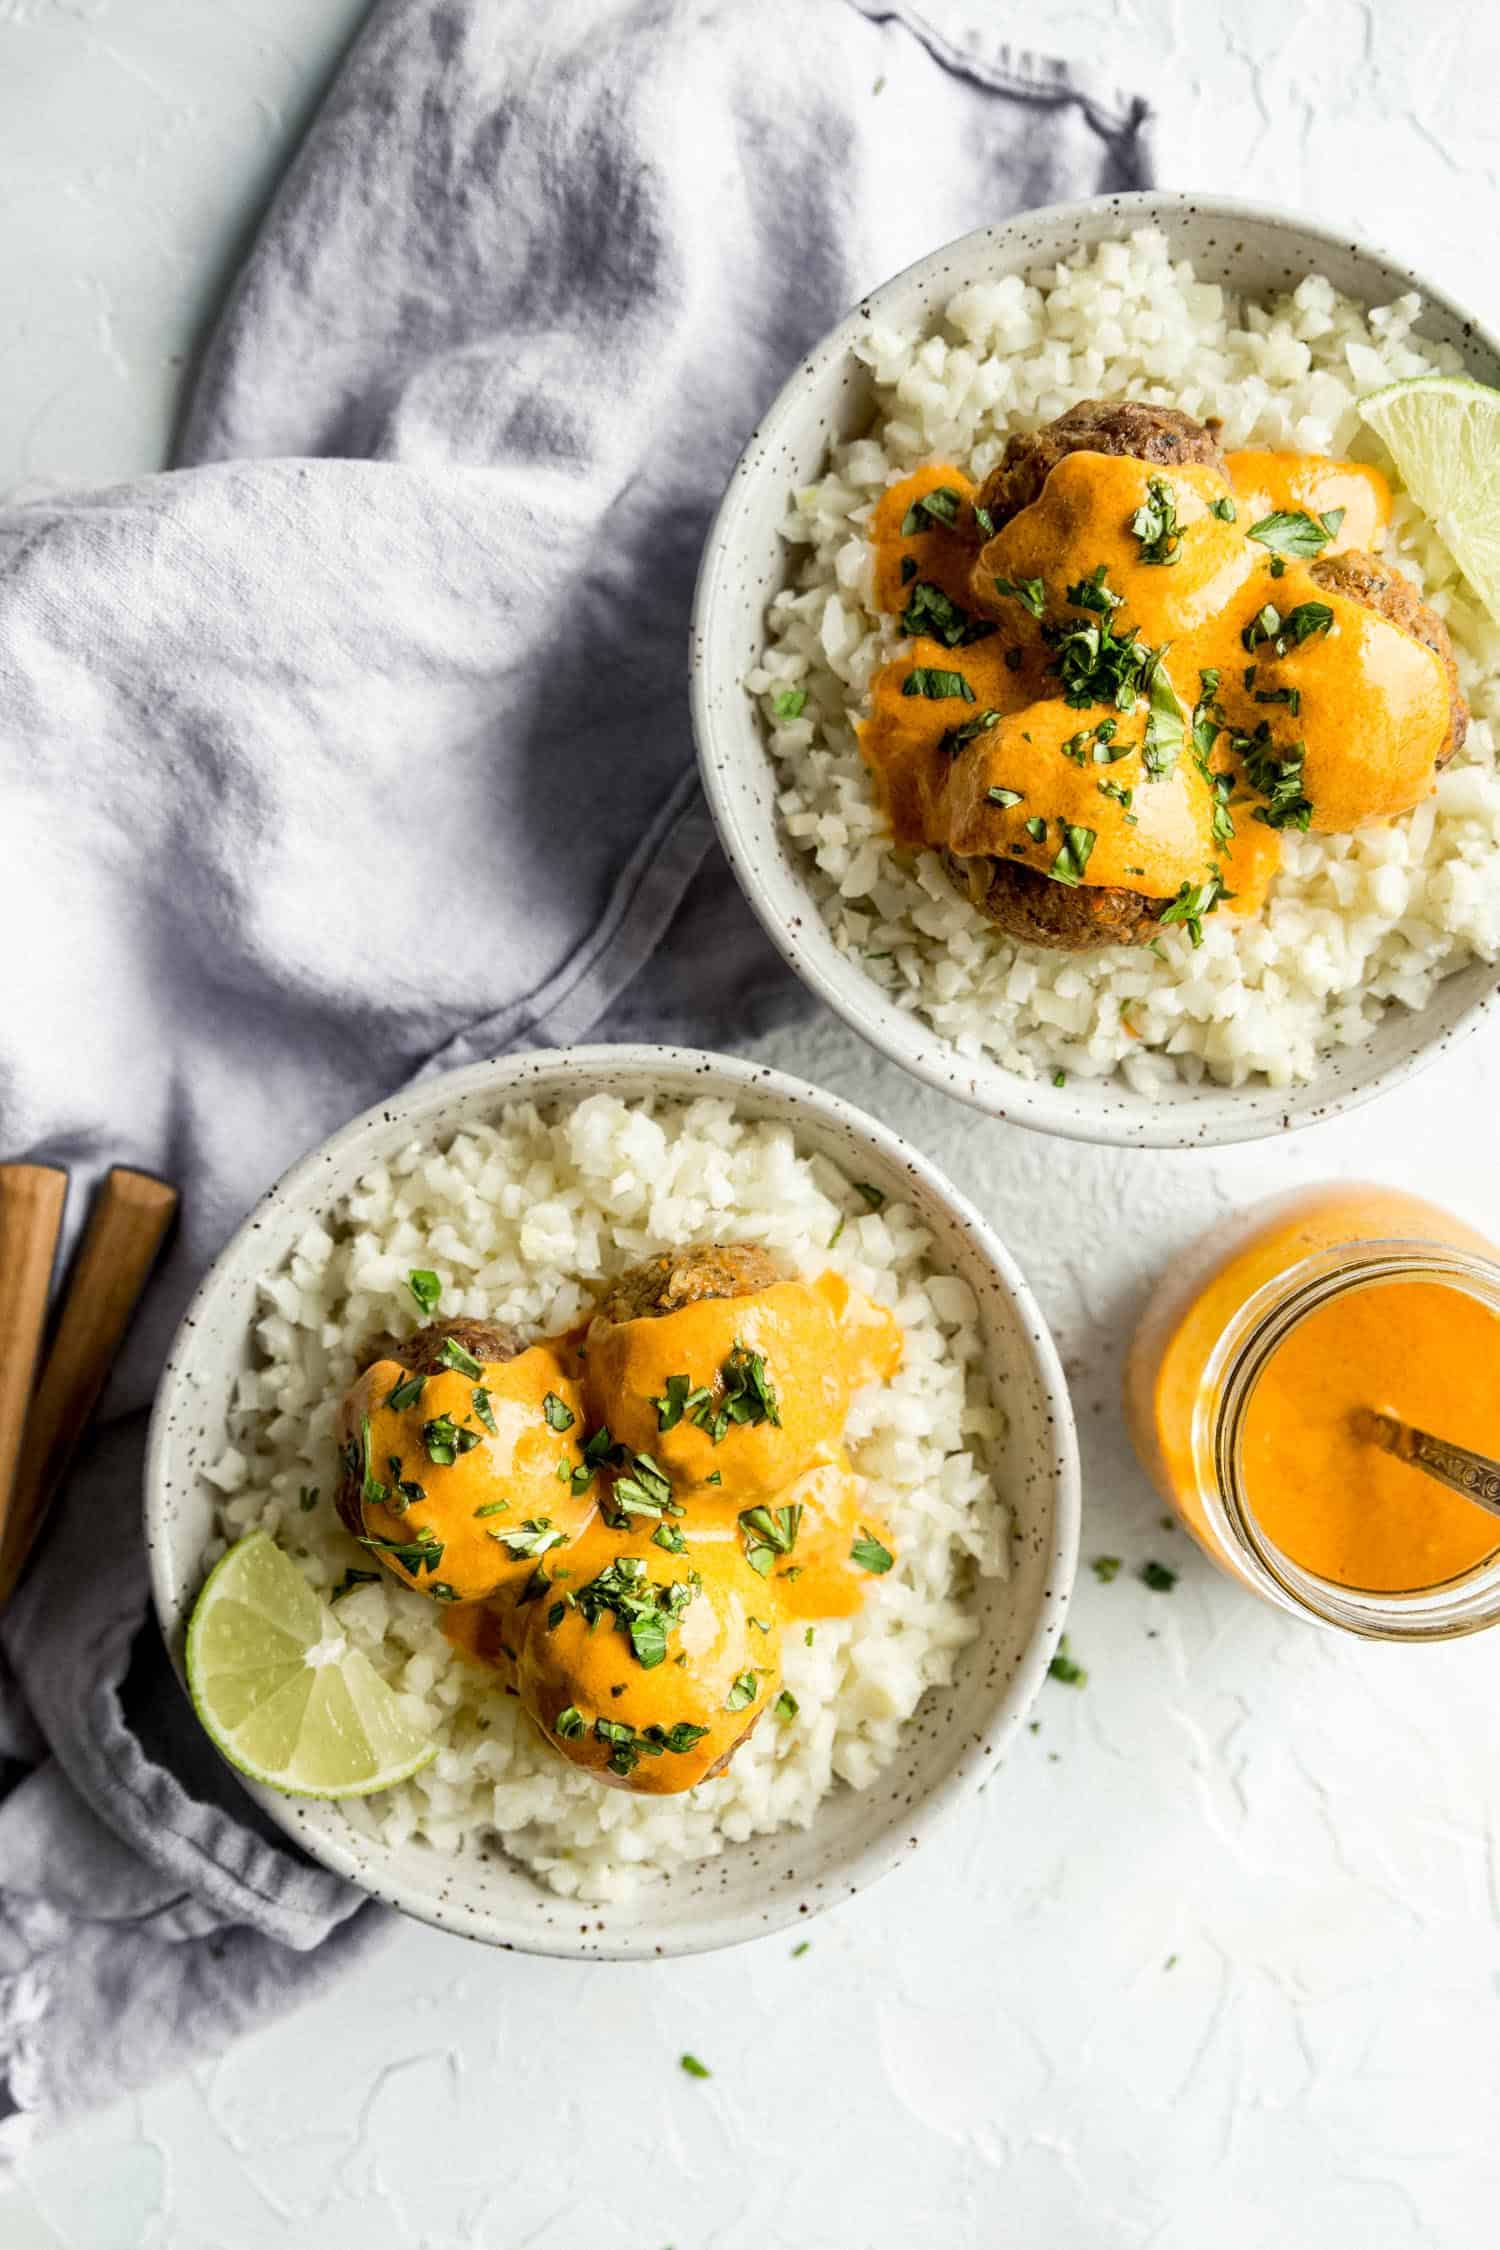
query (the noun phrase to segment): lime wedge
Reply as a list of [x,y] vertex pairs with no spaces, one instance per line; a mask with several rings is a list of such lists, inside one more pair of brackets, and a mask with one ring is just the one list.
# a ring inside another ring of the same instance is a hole
[[336,1615],[265,1532],[256,1532],[234,1545],[211,1572],[190,1618],[186,1644],[188,1686],[198,1717],[222,1755],[246,1776],[287,1793],[328,1798],[370,1794],[409,1777],[433,1758],[436,1746],[401,1717],[396,1696],[341,1630]]
[[1500,623],[1500,392],[1463,377],[1424,376],[1390,384],[1359,400],[1359,414],[1385,443],[1404,486],[1427,516],[1489,615]]

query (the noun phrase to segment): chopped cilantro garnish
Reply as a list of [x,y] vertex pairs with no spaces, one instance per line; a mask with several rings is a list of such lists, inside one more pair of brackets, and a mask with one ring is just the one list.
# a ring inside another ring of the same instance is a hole
[[437,1356],[441,1366],[474,1378],[480,1377],[483,1372],[482,1363],[451,1335],[443,1339]]
[[700,2079],[709,2079],[712,2075],[711,2071],[695,2056],[689,2053],[683,2053],[680,2058],[680,2067],[687,2075]]
[[1334,611],[1323,602],[1309,601],[1297,605],[1283,618],[1273,605],[1266,604],[1243,630],[1241,635],[1243,646],[1252,654],[1263,645],[1269,645],[1276,656],[1281,657],[1316,634],[1329,631],[1334,623]]
[[773,699],[773,714],[778,721],[787,722],[795,719],[800,715],[807,701],[807,691],[800,688],[781,690]]
[[794,1503],[779,1507],[759,1505],[739,1513],[738,1521],[746,1543],[746,1557],[752,1568],[764,1577],[769,1575],[778,1556],[790,1554],[795,1546],[803,1514],[802,1503]]
[[990,732],[1000,720],[1001,714],[994,709],[984,709],[968,720],[955,727],[947,729],[940,738],[937,747],[941,754],[952,756],[985,733]]
[[1271,741],[1268,724],[1262,721],[1252,736],[1235,738],[1234,747],[1243,756],[1245,777],[1252,790],[1267,801],[1256,809],[1254,818],[1276,829],[1289,827],[1307,831],[1314,807],[1303,790],[1305,743],[1300,741],[1288,746],[1278,746]]
[[1154,781],[1169,777],[1186,740],[1186,723],[1182,706],[1160,662],[1154,665],[1149,684],[1149,712],[1142,750],[1142,763],[1148,778]]
[[633,1517],[660,1518],[669,1513],[682,1511],[674,1507],[670,1479],[650,1455],[629,1454],[622,1473],[617,1474],[609,1494],[609,1503],[616,1525]]
[[1121,605],[1123,598],[1106,587],[1107,565],[1100,564],[1089,578],[1076,583],[1067,589],[1066,600],[1069,605],[1106,615]]
[[1227,523],[1234,523],[1237,519],[1237,510],[1234,500],[1227,496],[1222,496],[1210,502],[1210,511],[1216,518]]
[[381,1575],[378,1571],[371,1571],[350,1567],[345,1570],[341,1578],[332,1590],[329,1597],[330,1602],[337,1602],[358,1585],[379,1583]]
[[902,630],[908,636],[933,638],[950,648],[975,644],[991,636],[1000,629],[994,621],[974,618],[933,581],[919,578],[910,584],[906,605],[902,615]]
[[864,1527],[859,1526],[859,1534],[851,1546],[850,1559],[863,1569],[875,1575],[886,1574],[893,1566],[893,1554]]
[[1149,1560],[1141,1566],[1139,1574],[1142,1582],[1151,1590],[1165,1592],[1172,1590],[1177,1582],[1178,1573],[1157,1561]]
[[633,1652],[643,1668],[653,1669],[666,1659],[669,1633],[697,1593],[702,1582],[694,1572],[684,1579],[665,1583],[653,1582],[640,1558],[619,1557],[572,1598],[591,1628],[606,1614],[612,1614],[619,1630],[629,1638]]
[[1130,528],[1141,545],[1140,562],[1151,565],[1173,565],[1180,559],[1182,534],[1177,515],[1173,488],[1164,478],[1152,477],[1147,484],[1148,497],[1130,519]]
[[856,1192],[873,1212],[883,1208],[886,1198],[885,1192],[870,1182],[856,1181],[852,1183]]
[[902,686],[903,697],[923,697],[930,700],[958,699],[971,704],[976,700],[972,687],[961,672],[917,665],[907,676]]
[[773,1706],[774,1715],[783,1722],[788,1722],[799,1714],[799,1705],[797,1700],[790,1690],[783,1688],[777,1697]]
[[456,1425],[449,1415],[431,1418],[423,1424],[421,1436],[429,1458],[435,1465],[452,1465],[455,1459],[478,1446],[482,1441],[479,1433]]
[[[731,1427],[769,1422],[780,1427],[780,1411],[776,1391],[770,1380],[764,1356],[737,1342],[720,1370],[721,1397],[716,1408],[710,1391],[688,1393],[683,1406],[684,1417],[707,1434],[715,1445],[721,1443]],[[659,1418],[662,1402],[656,1401]]]
[[734,1679],[724,1707],[727,1712],[734,1713],[746,1708],[754,1701],[758,1692],[759,1673],[753,1668],[748,1668]]
[[1045,605],[1045,585],[1041,578],[1024,578],[1013,580],[996,577],[993,581],[996,592],[1006,598],[1014,599],[1035,618],[1039,619],[1043,616]]
[[1044,628],[1044,635],[1053,651],[1051,668],[1060,680],[1063,700],[1071,707],[1081,709],[1104,702],[1127,714],[1135,710],[1139,692],[1147,686],[1159,656],[1138,641],[1134,626],[1121,636],[1115,633],[1109,616],[1100,619]]
[[1069,1652],[1068,1638],[1065,1634],[1060,1640],[1057,1649],[1048,1666],[1049,1676],[1066,1685],[1080,1687],[1086,1684],[1088,1675],[1086,1669],[1077,1663]]
[[1003,786],[992,786],[986,792],[986,801],[1000,809],[1009,809],[1024,801],[1023,793]]
[[904,515],[899,534],[906,539],[933,527],[954,528],[962,503],[961,495],[950,487],[939,486],[913,501]]
[[441,1298],[442,1286],[438,1277],[433,1271],[419,1269],[408,1272],[408,1287],[420,1310],[429,1316],[434,1312]]
[[431,1573],[435,1571],[444,1554],[444,1545],[429,1528],[424,1528],[415,1540],[400,1542],[369,1534],[361,1536],[359,1542],[372,1550],[389,1556],[415,1578],[425,1571]]
[[491,1531],[488,1535],[506,1548],[513,1560],[536,1559],[555,1547],[567,1542],[567,1534],[553,1526],[550,1518],[538,1517],[527,1520],[513,1531]]
[[1300,511],[1274,511],[1250,527],[1247,536],[1278,555],[1305,558],[1316,556],[1328,542],[1342,517],[1343,511],[1337,511],[1337,520],[1330,529],[1324,520],[1317,520]]
[[1197,886],[1184,882],[1175,897],[1163,911],[1159,919],[1163,925],[1180,925],[1186,928],[1192,945],[1196,950],[1203,942],[1202,919],[1223,901],[1234,896],[1224,886],[1216,869]]
[[1116,1578],[1121,1567],[1121,1560],[1118,1556],[1108,1555],[1100,1555],[1093,1558],[1091,1566],[1097,1579],[1102,1583],[1110,1583]]
[[367,1413],[361,1419],[361,1454],[362,1468],[361,1499],[364,1505],[386,1505],[390,1496],[387,1486],[375,1477],[372,1466],[370,1417]]
[[1097,832],[1089,828],[1063,822],[1063,841],[1048,872],[1053,880],[1075,887],[1083,881],[1085,871],[1097,838]]
[[385,1403],[388,1408],[397,1412],[403,1411],[417,1401],[425,1385],[426,1378],[420,1374],[412,1374],[396,1385],[387,1396]]

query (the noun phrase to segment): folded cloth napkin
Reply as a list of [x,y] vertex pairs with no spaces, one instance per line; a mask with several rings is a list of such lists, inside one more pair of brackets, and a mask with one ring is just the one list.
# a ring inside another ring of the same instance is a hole
[[1146,182],[1146,110],[1063,65],[946,44],[904,7],[851,0],[392,0],[376,9],[274,204],[201,371],[175,473],[0,510],[0,787],[5,809],[0,1149],[67,1163],[76,1225],[90,1185],[111,1160],[160,1170],[183,1187],[185,1224],[110,1390],[105,1425],[3,1627],[0,1715],[0,2143],[208,2048],[315,1985],[381,1935],[387,1917],[290,1848],[205,1748],[149,1629],[138,1521],[142,1409],[189,1286],[254,1197],[304,1147],[410,1076],[524,1044],[616,1035],[690,1037],[731,1048],[797,1002],[719,859],[692,769],[684,674],[689,596],[704,531],[737,449],[798,355],[864,290],[941,240],[1032,203]]

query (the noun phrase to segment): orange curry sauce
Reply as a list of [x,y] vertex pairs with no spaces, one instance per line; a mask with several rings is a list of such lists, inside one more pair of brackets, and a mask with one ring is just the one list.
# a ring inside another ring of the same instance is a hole
[[[1054,465],[1038,498],[989,537],[973,516],[974,485],[953,466],[931,463],[887,491],[871,523],[876,605],[908,624],[908,647],[876,676],[860,744],[896,841],[947,849],[962,861],[1004,857],[1062,882],[1105,885],[1185,902],[1179,921],[1232,895],[1235,912],[1257,912],[1280,860],[1280,825],[1339,831],[1405,811],[1430,792],[1450,708],[1443,664],[1428,648],[1348,596],[1319,585],[1304,559],[1248,535],[1278,513],[1303,516],[1321,555],[1378,546],[1390,515],[1390,492],[1377,469],[1318,457],[1256,450],[1228,455],[1229,482],[1208,466],[1157,467],[1132,458],[1073,452]],[[1131,692],[1101,700],[1068,687],[1069,633],[1093,629],[1159,654]],[[1173,512],[1168,536],[1153,543],[1139,528],[1166,487]]]
[[[1299,1320],[1271,1354],[1250,1395],[1241,1442],[1242,1493],[1263,1534],[1298,1566],[1340,1586],[1375,1592],[1410,1592],[1447,1583],[1500,1549],[1500,1519],[1358,1437],[1350,1419],[1359,1407],[1386,1411],[1468,1448],[1500,1458],[1500,1316],[1452,1284],[1413,1276],[1348,1288]],[[1125,1415],[1144,1467],[1216,1560],[1231,1565],[1204,1507],[1194,1430],[1204,1402],[1207,1368],[1221,1337],[1251,1297],[1315,1254],[1381,1241],[1423,1242],[1494,1258],[1494,1247],[1450,1214],[1398,1189],[1359,1184],[1299,1190],[1215,1229],[1162,1279],[1132,1343],[1125,1381]]]
[[[889,1533],[871,1512],[842,1440],[853,1392],[895,1374],[904,1348],[895,1316],[829,1271],[810,1282],[795,1280],[539,1341],[508,1361],[451,1366],[417,1380],[398,1362],[382,1358],[362,1374],[340,1405],[337,1438],[365,1479],[359,1510],[366,1541],[396,1578],[443,1604],[443,1632],[466,1657],[496,1669],[564,1757],[639,1792],[680,1792],[713,1773],[778,1695],[782,1628],[852,1614],[891,1557]],[[771,1409],[739,1421],[720,1414],[730,1370],[755,1364],[770,1387]],[[666,1603],[642,1631],[629,1629],[641,1600]]]

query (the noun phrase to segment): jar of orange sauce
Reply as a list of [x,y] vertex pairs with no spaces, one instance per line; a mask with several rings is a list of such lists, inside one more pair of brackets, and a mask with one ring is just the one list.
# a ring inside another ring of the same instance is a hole
[[1211,1558],[1267,1600],[1302,1616],[1371,1637],[1408,1640],[1448,1638],[1500,1621],[1500,1518],[1357,1434],[1358,1409],[1387,1413],[1471,1451],[1500,1458],[1500,1268],[1495,1247],[1451,1214],[1403,1191],[1371,1185],[1327,1185],[1269,1201],[1209,1232],[1160,1281],[1131,1344],[1125,1376],[1125,1417],[1142,1464]]

